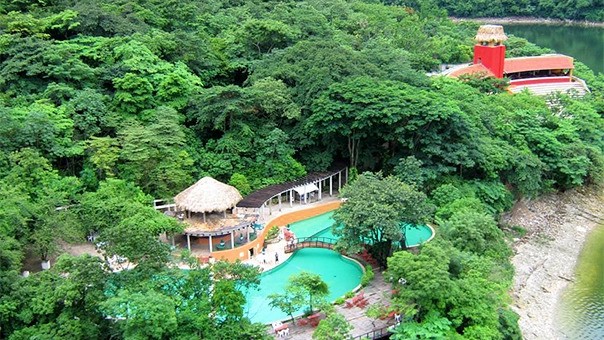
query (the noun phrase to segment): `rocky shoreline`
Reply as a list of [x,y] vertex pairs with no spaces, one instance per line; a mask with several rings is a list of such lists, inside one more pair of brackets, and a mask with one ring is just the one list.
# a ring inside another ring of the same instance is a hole
[[455,22],[462,22],[466,21],[482,23],[487,24],[534,24],[557,25],[582,26],[596,27],[600,27],[604,28],[604,22],[597,22],[581,21],[567,20],[544,18],[520,17],[487,18],[466,18],[450,17],[451,20]]
[[574,281],[574,272],[578,257],[589,233],[601,223],[604,212],[601,206],[603,199],[601,192],[595,189],[583,189],[548,195],[535,200],[520,200],[514,207],[512,211],[502,218],[503,223],[510,226],[521,226],[527,230],[525,236],[514,240],[513,248],[515,254],[512,260],[515,270],[512,295],[513,299],[512,307],[520,316],[519,324],[525,339],[567,339],[568,335],[563,334],[557,325],[556,319],[562,293],[569,283]]

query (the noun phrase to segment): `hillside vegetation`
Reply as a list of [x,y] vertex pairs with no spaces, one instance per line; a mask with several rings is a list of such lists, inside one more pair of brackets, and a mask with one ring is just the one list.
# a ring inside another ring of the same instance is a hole
[[[241,309],[246,299],[240,288],[257,285],[258,273],[238,265],[192,270],[186,274],[169,266],[173,253],[156,236],[181,232],[182,226],[150,208],[153,198],[169,198],[206,174],[238,187],[244,194],[265,186],[294,179],[342,161],[359,171],[383,172],[365,177],[379,182],[405,183],[405,191],[425,197],[433,208],[429,218],[442,225],[439,238],[416,255],[399,251],[387,260],[392,277],[413,274],[418,279],[399,298],[411,321],[401,334],[423,329],[470,338],[517,338],[514,315],[507,309],[511,272],[509,250],[495,219],[517,198],[601,182],[604,175],[604,78],[578,63],[576,73],[587,81],[593,92],[584,98],[561,96],[546,99],[558,103],[550,109],[546,100],[524,93],[512,96],[502,91],[500,81],[470,79],[464,82],[425,75],[443,63],[470,62],[476,24],[453,24],[440,9],[427,2],[408,3],[409,7],[384,5],[376,1],[276,1],[242,0],[202,1],[53,0],[47,1],[0,1],[0,338],[188,338],[221,339],[226,332],[234,339],[263,338],[263,327],[249,322]],[[62,256],[50,271],[20,277],[24,255],[46,260],[55,256],[64,242],[83,242],[89,234],[98,234],[102,258]],[[509,56],[530,55],[546,51],[519,38],[507,40]],[[130,271],[110,272],[111,259],[126,259],[138,266]]]

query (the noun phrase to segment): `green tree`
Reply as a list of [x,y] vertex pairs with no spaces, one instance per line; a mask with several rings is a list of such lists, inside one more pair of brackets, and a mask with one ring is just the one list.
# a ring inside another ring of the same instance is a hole
[[247,47],[258,55],[269,53],[276,48],[283,48],[295,38],[296,34],[288,25],[276,20],[270,19],[252,19],[242,24],[242,28],[241,39]]
[[33,337],[39,337],[43,339],[58,338],[73,338],[96,337],[100,336],[107,331],[109,323],[99,311],[99,305],[105,300],[104,287],[108,274],[99,258],[87,255],[76,257],[63,255],[58,258],[56,265],[51,270],[31,274],[28,278],[18,277],[10,284],[11,292],[0,299],[0,308],[3,312],[0,317],[1,334],[17,339]]
[[329,291],[329,288],[319,275],[303,271],[297,274],[290,276],[286,289],[288,291],[299,290],[301,294],[306,296],[308,300],[308,311],[313,313],[313,303],[319,301],[328,295]]
[[487,214],[469,210],[461,210],[456,212],[447,220],[441,225],[445,236],[459,249],[476,253],[499,257],[504,257],[509,256],[509,250],[504,240],[504,234],[498,227],[493,217]]
[[400,290],[398,294],[399,298],[406,304],[417,304],[420,317],[424,315],[431,310],[442,311],[446,309],[449,294],[454,286],[450,279],[449,270],[449,249],[441,242],[435,242],[435,240],[423,246],[419,254],[415,255],[408,252],[396,252],[388,260],[388,270],[384,277],[394,283],[403,282],[404,286],[397,286]]
[[242,174],[238,173],[233,173],[229,181],[229,185],[236,187],[243,197],[249,194],[252,190],[246,176]]
[[369,244],[375,257],[381,265],[386,265],[386,258],[391,255],[394,248],[394,243],[398,242],[402,248],[406,248],[406,240],[401,223],[421,224],[427,222],[434,208],[428,203],[425,195],[394,177],[390,176],[384,178],[381,174],[363,173],[355,181],[344,188],[341,193],[345,200],[341,207],[334,214],[335,221],[334,234],[339,235],[338,246],[350,252],[357,252],[361,250],[364,244]]
[[437,311],[433,310],[429,312],[421,323],[413,320],[400,323],[395,329],[394,327],[392,339],[396,340],[413,339],[434,339],[452,337],[451,321],[446,318],[441,316]]
[[99,236],[99,246],[108,265],[119,268],[124,264],[127,268],[132,265],[159,267],[168,262],[170,253],[169,245],[160,241],[159,236],[163,233],[172,234],[176,232],[182,232],[183,226],[175,219],[166,216],[149,206],[136,206],[127,208],[127,216],[120,220],[113,226],[102,230]]
[[313,333],[312,338],[319,340],[346,340],[350,338],[350,332],[353,328],[341,314],[335,312],[327,315],[325,319],[321,320],[315,331]]
[[117,326],[121,331],[123,337],[134,339],[160,339],[170,336],[178,327],[175,308],[173,300],[168,297],[154,291],[140,292],[135,292],[121,291],[117,296],[113,297],[102,303],[101,307],[108,318],[115,320]]
[[304,297],[301,290],[296,287],[292,286],[287,286],[285,291],[283,294],[275,293],[269,295],[268,297],[270,301],[269,304],[272,308],[276,308],[280,310],[290,316],[292,323],[294,322],[294,313],[298,312],[303,305],[305,304]]
[[119,159],[119,153],[118,142],[116,139],[109,137],[91,137],[86,143],[90,162],[95,166],[98,179],[103,179],[108,177],[112,177],[115,175],[117,162]]
[[135,123],[118,132],[121,143],[120,158],[123,162],[120,168],[121,177],[135,182],[146,192],[160,198],[169,197],[192,182],[190,167],[193,163],[188,153],[183,149],[185,142],[185,131],[179,124],[181,117],[175,110],[168,107],[160,107],[153,111],[151,118],[153,122],[146,126]]

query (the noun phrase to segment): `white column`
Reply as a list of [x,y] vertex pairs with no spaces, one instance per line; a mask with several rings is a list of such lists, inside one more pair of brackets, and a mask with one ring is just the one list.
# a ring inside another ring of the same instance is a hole
[[224,218],[226,219],[227,218],[226,209],[224,212]]
[[323,180],[320,180],[318,184],[319,191],[318,194],[318,200],[320,201],[322,198],[322,184]]
[[213,250],[213,248],[212,235],[209,235],[209,250],[211,254]]
[[203,212],[203,221],[206,222],[206,214],[207,213]]
[[191,251],[190,236],[191,235],[187,234],[187,246],[189,251]]
[[231,234],[231,249],[232,249],[236,248],[233,246],[235,246],[234,241],[234,231],[231,231],[230,236]]
[[290,190],[289,194],[290,206],[291,207],[293,207],[293,201],[294,199],[293,190]]
[[345,174],[345,183],[348,183],[348,168],[347,166],[344,170]]
[[247,243],[251,242],[250,241],[249,230],[250,227],[248,227],[250,226],[246,227],[246,233]]
[[278,199],[279,207],[279,208],[280,213],[282,210],[282,206],[281,193],[279,193]]
[[342,171],[341,171],[337,174],[339,175],[338,178],[338,191],[342,190],[341,189],[342,183]]
[[330,175],[329,180],[329,195],[332,196],[333,196],[333,181],[332,179],[333,175]]

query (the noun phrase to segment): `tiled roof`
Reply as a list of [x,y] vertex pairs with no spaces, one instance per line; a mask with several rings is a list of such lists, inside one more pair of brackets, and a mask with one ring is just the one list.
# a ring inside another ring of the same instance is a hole
[[504,65],[504,73],[506,74],[529,71],[564,69],[573,69],[573,58],[565,55],[543,55],[541,56],[510,58],[506,58]]
[[482,64],[476,64],[472,65],[456,69],[447,74],[447,76],[456,78],[461,76],[464,75],[477,74],[482,74],[486,77],[494,77],[494,74]]

